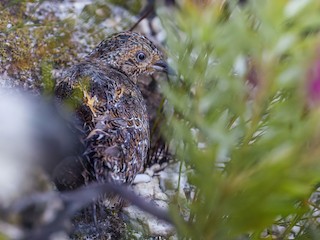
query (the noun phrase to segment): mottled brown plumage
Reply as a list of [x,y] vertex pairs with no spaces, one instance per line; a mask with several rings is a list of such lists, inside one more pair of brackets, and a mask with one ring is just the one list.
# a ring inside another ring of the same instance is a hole
[[142,75],[150,75],[157,71],[167,71],[167,67],[162,54],[150,40],[140,34],[132,32],[124,32],[114,35],[102,42],[81,62],[70,69],[63,80],[58,82],[55,92],[57,97],[74,108],[76,116],[79,121],[76,126],[83,130],[83,140],[85,148],[83,155],[83,163],[87,174],[83,174],[87,181],[96,181],[100,182],[111,181],[122,183],[130,183],[142,169],[146,159],[150,140],[148,115],[144,99],[136,83]]

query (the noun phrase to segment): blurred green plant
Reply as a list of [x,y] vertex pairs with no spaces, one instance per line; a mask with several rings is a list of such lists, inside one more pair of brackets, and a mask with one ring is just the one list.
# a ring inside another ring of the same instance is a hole
[[[188,216],[181,217],[176,202],[181,203],[178,196],[171,208],[173,216],[177,224],[180,237],[184,239],[289,239],[319,239],[319,222],[316,217],[319,206],[309,199],[320,179],[320,112],[317,104],[310,104],[310,91],[317,91],[309,86],[312,76],[311,72],[318,72],[318,76],[314,75],[314,81],[320,81],[320,69],[313,69],[319,46],[319,38],[320,20],[319,16],[320,2],[316,0],[303,1],[295,0],[265,1],[261,0],[249,1],[244,5],[239,6],[235,1],[210,1],[187,1],[183,1],[177,11],[161,13],[163,23],[167,31],[169,55],[179,74],[178,78],[162,85],[169,104],[175,111],[167,111],[168,127],[166,133],[178,158],[190,169],[189,180],[195,188],[194,196],[187,202]],[[273,226],[281,226],[283,230],[276,237],[272,232]],[[315,94],[320,95],[320,87]]]

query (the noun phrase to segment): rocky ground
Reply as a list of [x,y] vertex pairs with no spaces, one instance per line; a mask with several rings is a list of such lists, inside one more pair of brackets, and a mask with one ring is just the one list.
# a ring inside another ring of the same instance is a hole
[[[138,13],[143,7],[143,1],[109,1],[89,0],[75,1],[69,0],[57,1],[43,1],[31,3],[24,3],[12,5],[9,1],[1,1],[0,6],[3,10],[0,25],[0,87],[19,87],[35,95],[48,95],[53,88],[55,79],[59,78],[64,68],[71,66],[85,55],[89,53],[91,49],[107,36],[115,32],[129,29],[138,19]],[[187,183],[186,170],[180,167],[180,163],[174,162],[169,156],[166,149],[166,145],[159,134],[159,130],[163,122],[159,115],[159,108],[164,102],[154,78],[147,78],[139,83],[147,102],[152,126],[152,149],[144,173],[137,176],[132,187],[133,191],[147,200],[156,204],[159,208],[167,209],[179,188],[181,198],[186,200],[186,196],[190,189]],[[176,239],[176,234],[173,226],[155,218],[132,205],[128,204],[123,210],[120,216],[116,214],[107,215],[106,219],[99,222],[99,231],[79,215],[74,218],[75,228],[72,239]],[[161,27],[159,18],[155,17],[144,20],[136,27],[136,31],[142,32],[159,44],[163,43],[166,35]],[[57,239],[70,238],[65,234],[61,233]],[[0,232],[4,225],[1,221]]]

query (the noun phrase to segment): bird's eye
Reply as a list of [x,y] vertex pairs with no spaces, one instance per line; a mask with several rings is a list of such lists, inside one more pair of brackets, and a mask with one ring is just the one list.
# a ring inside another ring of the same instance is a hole
[[141,62],[142,61],[144,61],[146,57],[145,53],[142,52],[138,52],[136,55],[137,60]]

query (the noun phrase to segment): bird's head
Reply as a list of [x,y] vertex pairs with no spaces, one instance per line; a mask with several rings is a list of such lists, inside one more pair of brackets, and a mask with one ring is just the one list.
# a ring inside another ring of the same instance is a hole
[[88,58],[97,60],[120,71],[128,76],[135,81],[139,75],[150,75],[157,71],[164,72],[168,72],[169,69],[162,53],[149,39],[139,33],[127,31],[113,35],[100,43],[92,52]]

